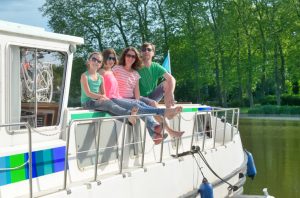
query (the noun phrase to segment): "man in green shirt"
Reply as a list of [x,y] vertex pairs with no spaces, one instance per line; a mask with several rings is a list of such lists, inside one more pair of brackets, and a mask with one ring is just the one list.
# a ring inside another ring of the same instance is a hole
[[[138,71],[141,77],[139,81],[140,94],[142,95],[141,100],[148,104],[153,105],[153,101],[159,102],[164,96],[164,101],[167,108],[174,106],[174,93],[176,81],[174,77],[169,73],[161,65],[157,63],[152,61],[155,54],[155,46],[151,43],[144,43],[142,46],[142,68]],[[158,81],[162,76],[165,80],[161,84],[157,85]],[[150,101],[148,98],[152,99]]]

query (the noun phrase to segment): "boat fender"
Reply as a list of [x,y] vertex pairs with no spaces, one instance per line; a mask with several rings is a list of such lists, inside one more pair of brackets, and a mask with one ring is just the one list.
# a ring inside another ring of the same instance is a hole
[[254,159],[252,155],[249,151],[245,150],[245,151],[247,155],[248,160],[247,165],[247,176],[251,178],[253,180],[257,173],[256,167],[254,161]]
[[200,193],[201,198],[211,198],[215,197],[213,195],[213,187],[208,181],[206,178],[203,178],[202,183],[199,188],[198,191],[198,193]]

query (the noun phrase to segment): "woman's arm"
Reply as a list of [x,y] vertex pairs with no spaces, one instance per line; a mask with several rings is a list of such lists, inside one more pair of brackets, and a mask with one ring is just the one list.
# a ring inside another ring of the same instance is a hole
[[136,84],[134,90],[134,96],[136,100],[139,100],[140,98],[139,82],[139,78],[136,82]]
[[105,90],[104,86],[105,88],[105,83],[103,78],[101,75],[100,77],[102,81],[102,82],[99,88],[100,98],[98,99],[108,99],[106,96]]

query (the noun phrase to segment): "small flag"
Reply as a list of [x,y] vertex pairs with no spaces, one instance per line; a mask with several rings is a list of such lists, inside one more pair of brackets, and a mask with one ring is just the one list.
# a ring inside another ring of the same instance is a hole
[[168,56],[166,56],[162,65],[167,71],[167,72],[171,74],[171,67],[170,60],[170,56],[169,49],[167,55]]

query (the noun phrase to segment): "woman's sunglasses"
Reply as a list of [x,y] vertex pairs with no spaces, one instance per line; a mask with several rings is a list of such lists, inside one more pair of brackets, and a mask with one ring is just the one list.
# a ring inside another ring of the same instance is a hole
[[111,60],[116,61],[116,58],[114,57],[108,57],[107,60]]
[[93,57],[90,59],[94,62],[98,62],[96,63],[101,64],[102,62],[103,61],[96,59],[98,58]]
[[127,54],[126,53],[126,57],[135,59],[137,57],[135,55]]

